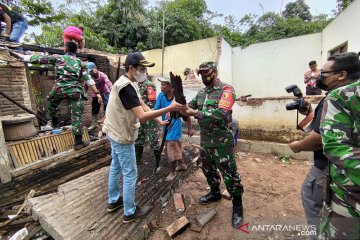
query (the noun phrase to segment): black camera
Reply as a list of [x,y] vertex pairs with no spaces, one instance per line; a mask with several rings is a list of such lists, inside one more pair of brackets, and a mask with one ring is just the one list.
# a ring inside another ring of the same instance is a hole
[[291,110],[303,110],[306,108],[306,104],[302,93],[300,89],[297,85],[291,85],[285,88],[285,90],[289,93],[291,93],[292,92],[295,97],[294,102],[287,104],[286,103],[286,108],[288,111]]

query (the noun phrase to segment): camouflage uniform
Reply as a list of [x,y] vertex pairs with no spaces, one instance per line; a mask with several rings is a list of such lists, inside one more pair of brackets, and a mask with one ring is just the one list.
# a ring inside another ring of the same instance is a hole
[[321,221],[321,235],[326,239],[360,239],[360,139],[359,135],[360,127],[360,82],[353,83],[332,91],[327,95],[324,107],[321,126],[321,131],[324,153],[329,160],[330,170],[330,191],[331,193],[328,206],[324,208],[324,213]]
[[219,81],[213,88],[207,87],[199,91],[196,97],[188,104],[191,109],[198,110],[195,116],[198,120],[200,128],[201,144],[200,158],[203,166],[201,167],[209,185],[213,189],[219,188],[221,179],[217,169],[219,169],[223,177],[228,192],[234,197],[241,196],[243,192],[243,187],[241,183],[240,175],[238,173],[235,159],[233,146],[234,144],[234,138],[229,126],[232,121],[232,111],[231,109],[235,99],[236,99],[233,87]]
[[[157,124],[154,120],[151,120],[141,123],[141,127],[140,127],[137,140],[135,142],[136,154],[136,158],[138,162],[142,157],[144,147],[147,142],[153,150],[155,155],[159,154],[160,143],[159,142],[159,128]],[[146,80],[146,81],[142,83],[138,83],[139,89],[142,99],[147,106],[151,109],[153,109],[155,105],[156,101],[156,88],[154,84],[150,80]]]
[[56,75],[56,79],[52,90],[47,97],[49,114],[51,118],[57,118],[60,110],[59,106],[62,100],[67,99],[68,101],[72,123],[72,131],[75,136],[83,133],[82,115],[84,110],[83,97],[84,96],[83,85],[84,80],[89,85],[95,84],[88,72],[84,63],[74,55],[68,53],[64,55],[54,55],[44,56],[34,55],[30,57],[30,63],[50,64],[55,66]]

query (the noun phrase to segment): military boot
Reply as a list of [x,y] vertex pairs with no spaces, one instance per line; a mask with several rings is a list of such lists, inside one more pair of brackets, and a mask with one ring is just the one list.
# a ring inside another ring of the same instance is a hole
[[136,145],[135,146],[136,162],[139,163],[140,163],[141,159],[142,159],[144,146],[140,146]]
[[209,193],[205,195],[200,198],[200,202],[203,204],[208,204],[213,202],[220,201],[222,197],[221,193],[219,188],[212,188],[210,192]]
[[51,121],[51,124],[53,129],[57,129],[60,128],[60,124],[57,117],[53,117]]
[[87,141],[84,142],[82,139],[82,135],[75,135],[75,139],[74,150],[78,150],[87,146],[91,143]]
[[88,129],[90,132],[96,129],[98,124],[98,122],[99,114],[92,114],[92,123],[90,127]]
[[232,223],[234,228],[236,228],[240,227],[243,221],[243,211],[242,200],[242,196],[234,196],[232,202],[233,202],[233,206]]

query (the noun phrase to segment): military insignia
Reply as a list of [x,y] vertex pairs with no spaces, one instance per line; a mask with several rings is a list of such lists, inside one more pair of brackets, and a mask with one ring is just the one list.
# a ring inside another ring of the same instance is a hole
[[155,101],[156,99],[156,92],[152,86],[148,86],[147,88],[147,92],[149,101]]
[[234,103],[234,100],[232,92],[232,88],[228,86],[226,87],[225,87],[220,99],[219,104],[218,102],[218,107],[222,109],[229,110],[231,110]]

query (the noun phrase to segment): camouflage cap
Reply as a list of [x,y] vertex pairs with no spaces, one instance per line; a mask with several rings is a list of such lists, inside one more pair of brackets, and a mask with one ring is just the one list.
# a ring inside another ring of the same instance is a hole
[[159,76],[158,81],[166,83],[170,83],[171,85],[171,81],[169,77],[165,76],[164,77],[160,77]]
[[192,70],[189,68],[185,68],[184,73],[186,72],[188,73]]
[[208,70],[210,69],[217,70],[217,64],[214,62],[206,62],[202,63],[199,67],[199,71]]

